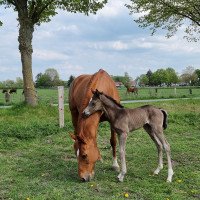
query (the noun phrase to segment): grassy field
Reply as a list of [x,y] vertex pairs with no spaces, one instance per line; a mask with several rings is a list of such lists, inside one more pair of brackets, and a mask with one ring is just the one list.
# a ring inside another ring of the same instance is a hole
[[[118,183],[116,180],[117,173],[111,170],[111,151],[109,141],[110,136],[108,123],[102,123],[99,128],[98,137],[98,143],[104,162],[102,163],[98,162],[96,166],[96,172],[94,180],[87,183],[83,183],[78,179],[77,170],[77,163],[72,146],[74,146],[68,134],[69,132],[73,131],[68,106],[65,110],[65,127],[59,130],[58,123],[58,108],[42,105],[35,108],[30,108],[23,105],[18,105],[8,109],[0,109],[0,200],[26,200],[55,200],[88,199],[102,200],[109,199],[161,200],[195,200],[200,198],[200,154],[199,150],[200,138],[200,100],[179,100],[171,102],[155,102],[151,104],[161,107],[167,110],[169,114],[169,124],[168,129],[164,132],[171,146],[173,163],[175,174],[172,184],[166,183],[167,174],[166,159],[164,161],[164,168],[158,176],[152,176],[153,171],[157,165],[157,153],[156,148],[150,138],[142,129],[134,132],[129,135],[127,143],[127,164],[128,172],[123,183]],[[136,107],[144,104],[142,103],[137,103],[133,104],[126,104],[125,107]],[[124,195],[125,192],[129,195],[127,199]]]
[[[174,88],[157,88],[157,92],[156,93],[156,88],[139,88],[139,93],[138,95],[130,94],[126,94],[126,88],[123,87],[118,89],[121,99],[122,100],[128,100],[149,99],[160,99],[165,98],[163,99],[172,98],[185,98],[185,97],[189,98],[200,97],[200,87],[191,87],[192,91],[192,94],[190,94],[189,87],[177,87],[176,91],[176,95]],[[58,94],[57,89],[37,89],[37,93],[39,102],[44,103],[50,104],[51,103],[57,103],[58,101]],[[12,94],[11,99],[11,104],[14,104],[22,102],[24,100],[24,96],[22,94],[22,89],[18,89],[17,94]],[[0,92],[0,105],[9,105],[5,103],[4,97],[4,94]],[[68,101],[68,89],[65,89],[65,103],[69,102]]]

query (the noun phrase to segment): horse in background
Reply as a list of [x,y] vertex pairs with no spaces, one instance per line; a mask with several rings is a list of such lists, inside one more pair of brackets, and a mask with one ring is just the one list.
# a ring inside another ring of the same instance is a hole
[[118,176],[118,180],[122,182],[127,171],[126,167],[125,148],[126,140],[129,132],[136,130],[143,127],[149,135],[155,144],[158,150],[158,155],[159,159],[158,162],[158,166],[154,172],[154,174],[158,174],[163,167],[163,154],[162,150],[164,149],[166,153],[167,157],[168,165],[168,172],[167,183],[172,181],[173,172],[170,151],[170,146],[165,137],[162,130],[167,128],[167,113],[165,110],[157,108],[153,106],[147,105],[132,109],[125,108],[111,97],[97,90],[92,93],[94,94],[88,105],[83,112],[84,115],[88,117],[95,113],[100,111],[105,113],[110,122],[111,125],[118,135],[120,150],[121,167],[121,171]]
[[125,85],[125,86],[127,90],[126,91],[126,95],[130,93],[135,93],[133,94],[138,95],[138,88],[134,87],[131,87],[127,85]]
[[[74,141],[74,147],[75,153],[77,157],[78,163],[78,172],[79,176],[82,181],[89,181],[93,178],[94,174],[95,163],[99,160],[101,160],[101,156],[97,144],[97,131],[99,123],[103,121],[109,121],[105,114],[101,112],[97,112],[93,115],[88,118],[84,118],[82,114],[83,111],[88,104],[91,99],[93,95],[92,91],[97,89],[102,91],[106,94],[110,96],[118,102],[120,102],[119,94],[114,82],[108,73],[101,69],[93,75],[81,75],[75,79],[71,84],[69,91],[69,107],[71,112],[72,120],[73,125],[75,134],[70,134]],[[116,151],[116,134],[115,130],[111,127],[111,134],[110,143],[112,148],[113,162],[112,168],[118,171],[119,167],[117,160]]]

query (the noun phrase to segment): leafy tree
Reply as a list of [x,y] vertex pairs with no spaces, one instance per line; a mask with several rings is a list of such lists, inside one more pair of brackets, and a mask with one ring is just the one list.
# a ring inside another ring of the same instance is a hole
[[195,68],[191,66],[188,66],[183,72],[181,76],[182,81],[191,85],[194,85],[195,83],[198,79],[198,77],[196,73],[195,72]]
[[3,81],[3,84],[6,89],[7,88],[14,88],[15,86],[15,82],[13,80],[9,80],[9,79],[5,81]]
[[153,84],[157,86],[160,85],[160,86],[165,83],[167,82],[167,74],[165,69],[158,69],[158,70],[154,72],[152,76],[152,80]]
[[56,69],[52,68],[49,68],[45,70],[45,74],[49,76],[52,82],[53,81],[59,80],[59,75]]
[[139,75],[141,76],[137,78],[139,82],[139,86],[140,84],[142,86],[143,84],[143,86],[148,85],[149,81],[149,79],[146,74],[141,74],[143,75]]
[[196,69],[195,71],[195,75],[196,74],[198,78],[197,79],[196,85],[200,85],[200,69]]
[[175,70],[172,68],[167,68],[166,70],[166,74],[167,78],[166,83],[169,87],[170,86],[172,85],[173,82],[174,84],[178,83],[179,79],[177,74]]
[[70,75],[69,80],[67,82],[67,87],[70,87],[70,85],[73,81],[75,78],[73,75]]
[[21,77],[17,77],[16,79],[15,86],[17,88],[23,88],[23,79]]
[[[37,105],[37,101],[36,94],[33,81],[32,68],[32,55],[33,51],[32,44],[33,33],[36,25],[40,25],[44,22],[49,22],[53,16],[57,14],[58,9],[62,9],[74,13],[78,12],[86,14],[92,13],[96,14],[96,12],[104,6],[107,0],[97,1],[99,0],[90,0],[92,1],[86,0],[0,0],[0,5],[5,5],[5,8],[12,7],[15,12],[19,13],[17,19],[19,23],[19,35],[18,39],[19,43],[19,50],[21,55],[22,67],[23,78],[24,84],[24,88],[25,102],[30,105],[35,106]],[[0,25],[2,25],[1,21]]]
[[129,75],[128,72],[125,72],[124,74],[124,78],[122,83],[126,86],[124,87],[131,87],[131,83],[132,79]]
[[185,37],[189,40],[197,41],[200,37],[199,38],[200,28],[200,14],[199,10],[200,6],[200,0],[175,0],[171,1],[163,0],[131,0],[131,4],[125,6],[130,10],[130,14],[136,13],[140,14],[139,18],[134,21],[140,25],[138,26],[144,28],[149,27],[152,32],[152,36],[159,28],[167,30],[167,37],[171,37],[177,32],[178,28],[183,27],[185,30],[186,35]]
[[50,76],[46,74],[39,73],[36,77],[36,87],[51,87],[52,86],[52,82]]
[[152,79],[152,75],[153,75],[152,71],[149,69],[146,74],[146,75],[148,79],[148,85],[151,86],[153,85]]

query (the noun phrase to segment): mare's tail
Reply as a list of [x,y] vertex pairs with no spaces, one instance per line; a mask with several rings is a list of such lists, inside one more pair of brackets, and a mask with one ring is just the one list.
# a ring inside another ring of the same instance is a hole
[[166,111],[162,109],[160,109],[162,112],[164,117],[163,122],[163,129],[166,129],[167,128],[168,120],[168,116]]

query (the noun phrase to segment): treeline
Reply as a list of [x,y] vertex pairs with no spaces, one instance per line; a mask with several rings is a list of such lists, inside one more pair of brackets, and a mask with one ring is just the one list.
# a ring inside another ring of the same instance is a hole
[[[164,68],[156,70],[155,72],[148,70],[146,73],[139,76],[133,81],[132,76],[131,78],[127,72],[124,73],[124,76],[111,76],[115,82],[120,82],[124,85],[126,86],[127,85],[132,86],[133,84],[136,86],[171,86],[175,84],[181,85],[186,86],[184,85],[196,86],[200,86],[200,69],[196,69],[190,66],[185,69],[181,75],[177,75],[179,74],[172,68],[168,68],[164,69]],[[44,73],[39,73],[35,78],[35,84],[36,88],[51,88],[59,86],[57,85],[62,85],[66,87],[69,87],[71,83],[75,78],[72,74],[67,81],[61,80],[58,73],[56,69],[52,68],[48,68]],[[23,88],[23,82],[22,78],[18,77],[17,76],[16,81],[10,80],[8,80],[0,82],[0,88]]]
[[1,89],[5,88],[9,88],[9,89],[13,88],[17,88],[22,89],[23,87],[23,79],[19,77],[17,77],[15,81],[13,80],[9,80],[9,79],[5,81],[0,82],[0,87]]
[[200,84],[200,69],[196,69],[192,67],[188,66],[190,67],[186,67],[186,68],[181,75],[178,75],[176,71],[173,68],[159,69],[154,72],[153,72],[150,70],[148,70],[146,74],[143,74],[138,77],[136,79],[140,86],[171,86],[175,84],[176,86],[176,84],[184,86],[188,85],[189,86],[199,86]]
[[[72,75],[70,76],[68,81],[61,80],[58,73],[56,69],[52,68],[48,68],[44,73],[40,73],[36,75],[35,81],[34,83],[36,88],[51,88],[56,87],[60,85],[62,85],[66,87],[69,87],[71,83],[74,79],[75,77]],[[23,79],[17,76],[16,81],[12,80],[8,80],[0,82],[0,87],[1,89],[8,88],[8,89],[15,88],[22,89],[23,87]]]

